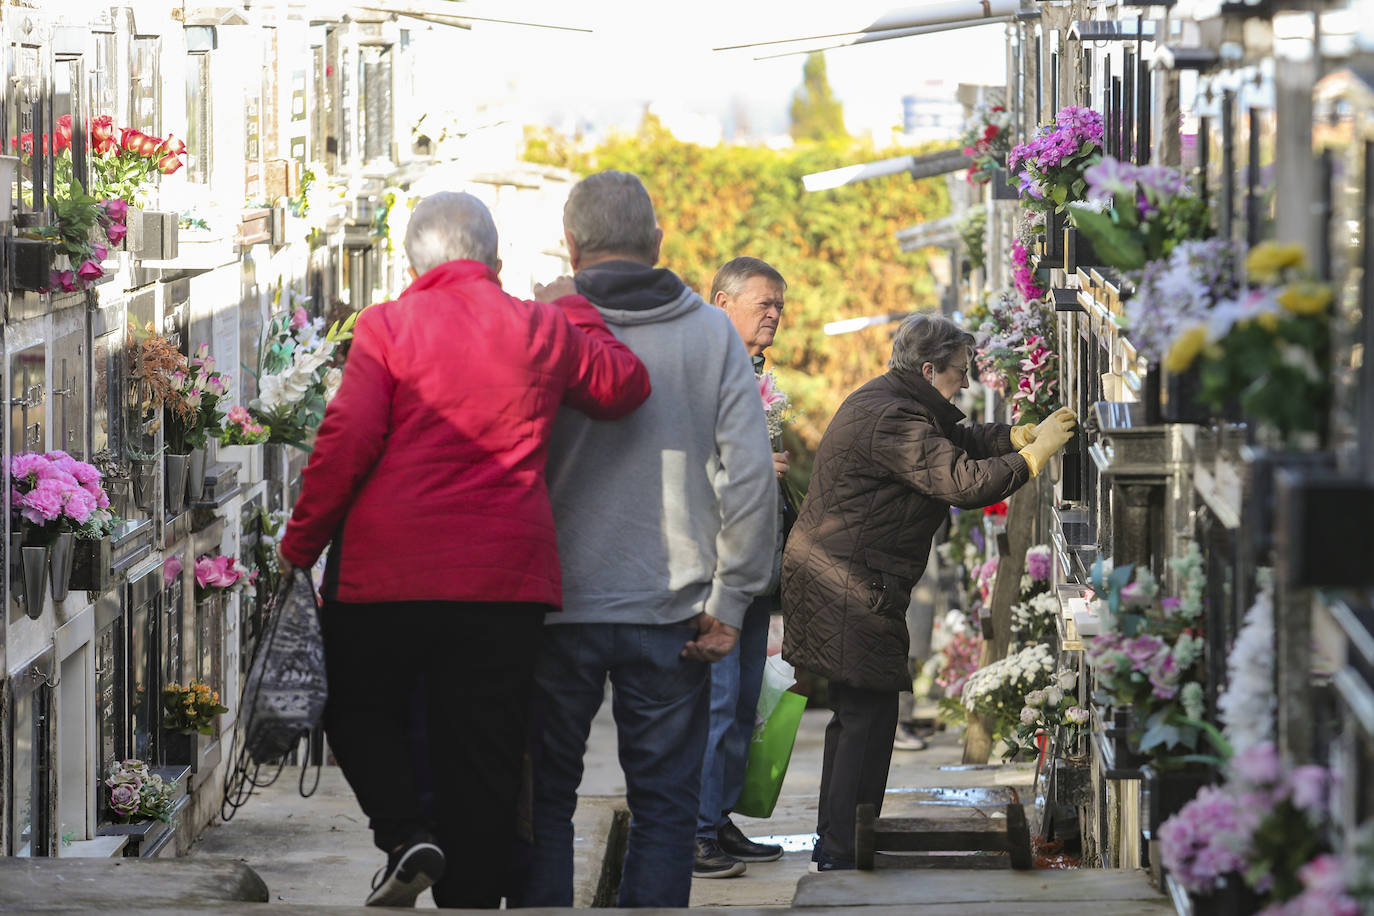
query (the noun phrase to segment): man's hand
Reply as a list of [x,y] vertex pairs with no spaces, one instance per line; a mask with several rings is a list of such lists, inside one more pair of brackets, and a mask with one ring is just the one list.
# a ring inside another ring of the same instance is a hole
[[578,292],[572,277],[565,275],[557,278],[546,285],[534,283],[533,292],[535,300],[542,302],[550,303],[563,296],[574,295]]
[[789,458],[790,452],[786,451],[773,453],[773,460],[776,476],[780,479],[785,476],[789,468]]
[[683,658],[709,663],[713,663],[723,658],[735,647],[740,632],[737,628],[730,626],[703,612],[697,615],[694,621],[698,629],[697,639],[687,643],[681,654]]

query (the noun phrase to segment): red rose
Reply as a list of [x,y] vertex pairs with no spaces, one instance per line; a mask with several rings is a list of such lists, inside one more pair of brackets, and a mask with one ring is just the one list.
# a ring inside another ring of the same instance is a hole
[[71,144],[72,130],[72,119],[71,114],[60,116],[57,120],[54,138],[54,151],[59,153],[69,148]]
[[1000,128],[995,124],[990,124],[986,127],[984,136],[986,140],[990,141],[996,137],[1000,132]]
[[171,175],[181,168],[184,164],[175,154],[167,153],[161,156],[157,162],[158,169],[164,174]]
[[139,131],[132,128],[121,128],[119,134],[119,146],[124,149],[133,152],[137,152],[139,141],[145,136]]
[[185,143],[170,133],[160,146],[160,152],[175,155],[181,155],[187,151],[187,147]]
[[92,151],[97,155],[107,155],[113,153],[117,150],[117,139],[111,116],[105,115],[92,119],[90,133]]

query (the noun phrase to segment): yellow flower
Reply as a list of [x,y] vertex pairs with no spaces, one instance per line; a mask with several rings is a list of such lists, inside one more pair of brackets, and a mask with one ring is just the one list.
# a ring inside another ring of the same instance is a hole
[[1332,292],[1329,285],[1307,281],[1302,281],[1288,286],[1277,297],[1277,301],[1288,311],[1298,315],[1313,315],[1323,312],[1332,299]]
[[1272,283],[1277,282],[1282,271],[1289,268],[1303,268],[1306,263],[1305,247],[1299,243],[1283,244],[1271,241],[1262,243],[1251,250],[1246,261],[1246,269],[1251,279],[1264,283]]
[[1264,329],[1272,333],[1277,333],[1279,325],[1279,318],[1274,312],[1263,312],[1256,317],[1256,322]]
[[1207,328],[1203,325],[1196,325],[1180,335],[1171,346],[1164,362],[1165,368],[1172,372],[1184,372],[1193,364],[1207,342]]

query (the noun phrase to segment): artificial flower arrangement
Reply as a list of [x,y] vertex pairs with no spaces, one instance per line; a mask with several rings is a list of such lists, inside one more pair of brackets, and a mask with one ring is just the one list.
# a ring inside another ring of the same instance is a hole
[[1004,106],[981,102],[974,107],[972,116],[960,138],[965,154],[973,160],[973,166],[967,171],[966,180],[970,183],[984,184],[991,180],[995,169],[1001,166],[1010,149],[1011,116]]
[[187,154],[186,144],[170,134],[164,139],[149,135],[133,128],[115,128],[111,115],[103,115],[91,119],[90,136],[90,166],[93,192],[104,198],[119,198],[134,206],[142,205],[147,188],[155,174],[171,175],[185,165],[182,157]]
[[961,692],[961,703],[969,715],[988,717],[992,722],[991,734],[996,739],[1009,739],[1015,735],[1020,725],[1020,715],[1027,694],[1053,686],[1057,666],[1050,648],[1043,644],[1034,644],[979,669],[969,676]]
[[1303,245],[1266,242],[1252,249],[1246,259],[1246,283],[1236,297],[1217,304],[1201,322],[1182,332],[1172,344],[1164,364],[1169,370],[1181,373],[1200,361],[1201,400],[1220,410],[1234,400],[1246,417],[1272,426],[1283,440],[1320,430],[1331,396],[1330,342],[1333,294],[1329,285],[1310,280]]
[[207,553],[197,558],[194,567],[196,601],[201,601],[216,595],[227,594],[255,581],[256,575],[244,569],[234,557],[220,554],[212,556]]
[[926,666],[934,682],[942,691],[939,706],[941,718],[950,724],[962,724],[966,719],[967,714],[961,700],[963,689],[968,680],[979,668],[984,646],[984,640],[976,617],[957,609],[950,609],[942,619],[935,622],[932,644],[934,653]]
[[[1228,877],[1238,877],[1266,903],[1280,905],[1310,894],[1309,903],[1329,888],[1311,872],[1331,867],[1325,836],[1331,825],[1330,796],[1332,775],[1321,765],[1285,767],[1273,742],[1264,742],[1231,757],[1226,767],[1227,780],[1220,786],[1206,786],[1159,829],[1161,861],[1177,881],[1192,893],[1205,895],[1223,888]],[[1297,911],[1337,913],[1346,905],[1337,900],[1338,908]]]
[[1102,264],[1129,272],[1141,270],[1147,263],[1168,257],[1178,242],[1190,239],[1201,239],[1210,235],[1207,203],[1186,187],[1182,174],[1176,170],[1161,166],[1138,166],[1105,155],[1085,170],[1086,200],[1068,203],[1067,212],[1073,224],[1092,244]]
[[1080,735],[1087,732],[1090,715],[1087,709],[1078,705],[1074,691],[1077,685],[1077,674],[1070,669],[1060,668],[1049,686],[1031,691],[1024,696],[1024,704],[1019,714],[1014,743],[1009,740],[1003,759],[1014,760],[1023,754],[1034,756],[1041,751],[1041,741],[1062,728],[1060,747],[1074,747]]
[[46,453],[26,452],[13,456],[10,461],[11,507],[20,520],[27,540],[36,545],[51,545],[59,534],[70,533],[81,539],[98,539],[112,533],[117,521],[101,483],[102,475],[93,465],[75,459],[65,452],[59,450]]
[[266,330],[259,357],[258,396],[249,405],[255,420],[269,429],[269,441],[290,444],[309,451],[308,441],[322,421],[326,407],[342,380],[342,369],[330,365],[340,345],[351,338],[358,312],[351,313],[348,318],[325,329],[323,319],[310,319],[304,308],[298,308],[272,319]]
[[1060,612],[1059,601],[1049,589],[1052,564],[1052,551],[1048,546],[1038,545],[1028,549],[1017,603],[1011,607],[1012,632],[1017,641],[1024,644],[1049,643],[1056,630],[1056,618]]
[[981,342],[975,349],[975,362],[981,382],[992,391],[1010,396],[1015,422],[1038,423],[1057,409],[1058,383],[1057,324],[1053,312],[1041,302],[1025,302],[1019,294],[1003,291],[988,299],[986,317],[976,329]]
[[[783,430],[789,419],[790,397],[777,386],[773,372],[767,369],[757,376],[762,404],[765,412],[771,446],[776,452],[783,450]],[[780,478],[782,508],[786,516],[784,537],[799,514],[805,495],[787,475]]]
[[112,762],[104,781],[109,793],[108,799],[110,811],[117,821],[127,822],[140,818],[149,818],[170,822],[172,808],[176,798],[177,784],[175,780],[163,780],[161,776],[150,772],[148,765],[138,758]]
[[197,733],[205,735],[213,734],[214,716],[228,712],[228,708],[220,704],[219,694],[202,681],[194,680],[185,686],[175,683],[169,683],[163,689],[163,713],[162,728],[172,731],[187,734]]
[[1193,543],[1183,553],[1169,562],[1180,584],[1180,596],[1159,598],[1157,583],[1148,570],[1127,565],[1106,572],[1100,559],[1094,564],[1092,575],[1095,603],[1105,631],[1093,639],[1086,652],[1097,678],[1096,702],[1118,708],[1130,708],[1136,713],[1130,737],[1138,750],[1162,763],[1191,760],[1206,750],[1202,743],[1204,737],[1214,742],[1219,733],[1204,720],[1205,704],[1201,670],[1205,647],[1201,632],[1205,578],[1201,553]]
[[225,417],[224,425],[218,436],[219,442],[224,445],[257,445],[269,441],[270,429],[265,425],[257,423],[247,409],[240,405],[235,405],[229,409]]
[[1207,322],[1211,310],[1236,296],[1240,290],[1245,250],[1241,243],[1229,239],[1215,238],[1206,240],[1185,240],[1175,245],[1167,257],[1148,262],[1140,272],[1135,293],[1123,305],[1125,332],[1137,352],[1154,362],[1162,362],[1176,339],[1187,329]]
[[1023,206],[1040,211],[1062,211],[1067,203],[1083,199],[1088,188],[1082,172],[1100,156],[1104,129],[1102,115],[1088,108],[1069,106],[1057,112],[1054,125],[1040,127],[1032,139],[1012,149],[1007,158],[1008,182],[1017,188]]
[[219,405],[227,397],[229,377],[214,369],[215,361],[209,354],[208,345],[202,344],[195,355],[188,360],[186,370],[176,369],[170,374],[171,400],[164,403],[167,412],[166,439],[169,452],[173,454],[185,454],[198,449],[204,449],[212,432],[217,433],[226,418]]
[[162,424],[162,409],[166,407],[177,416],[177,422],[185,426],[194,423],[194,407],[181,393],[181,386],[176,380],[178,376],[184,380],[190,372],[190,362],[168,339],[156,333],[151,322],[141,329],[131,322],[129,326],[130,345],[131,405],[137,407],[142,415],[151,419],[147,432],[155,432]]

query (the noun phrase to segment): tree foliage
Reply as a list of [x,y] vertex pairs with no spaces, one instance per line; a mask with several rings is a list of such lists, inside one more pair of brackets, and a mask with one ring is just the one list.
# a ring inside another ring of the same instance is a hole
[[789,130],[793,139],[799,141],[825,141],[848,138],[843,115],[843,105],[835,96],[829,84],[825,58],[822,52],[812,52],[806,58],[803,68],[803,84],[794,94],[790,108],[791,125]]
[[[679,141],[649,116],[637,136],[615,137],[589,152],[573,152],[550,133],[531,137],[525,158],[586,174],[610,168],[640,175],[652,198],[664,236],[660,262],[705,296],[718,266],[741,254],[761,258],[780,271],[787,281],[786,308],[775,344],[768,350],[780,387],[787,392],[798,415],[788,431],[788,445],[800,478],[809,475],[810,457],[838,404],[856,387],[885,370],[895,323],[829,337],[822,326],[837,319],[938,307],[925,252],[902,253],[894,235],[899,230],[949,213],[946,185],[939,178],[914,181],[904,174],[827,191],[804,194],[801,176],[880,157],[872,148],[857,144],[808,146],[785,150],[738,146],[703,147]],[[918,153],[919,149],[882,150],[882,157]]]

